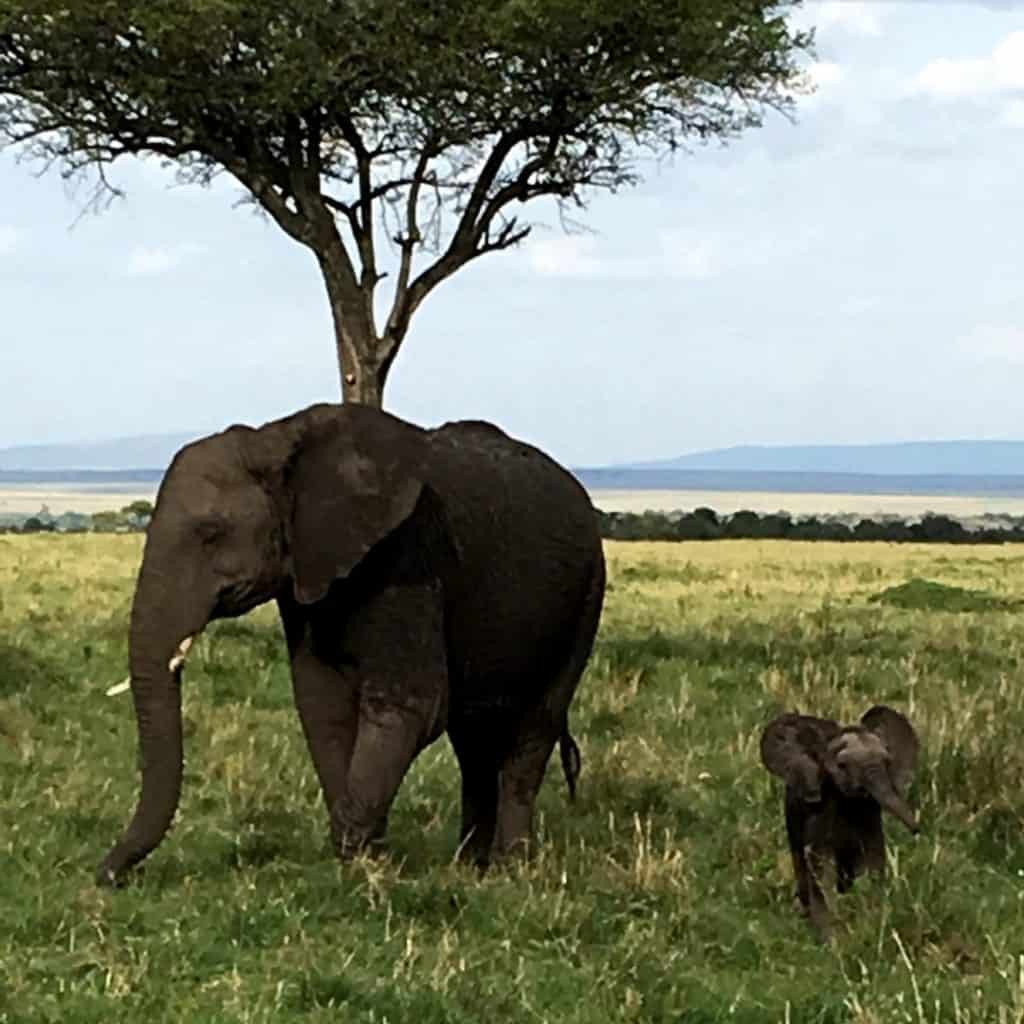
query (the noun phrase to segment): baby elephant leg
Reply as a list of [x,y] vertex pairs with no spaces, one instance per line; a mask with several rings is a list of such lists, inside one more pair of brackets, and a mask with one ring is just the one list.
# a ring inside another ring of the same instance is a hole
[[812,926],[823,942],[828,942],[831,934],[830,916],[822,887],[820,883],[826,866],[825,858],[813,848],[808,848],[805,853],[805,875],[808,894],[808,912]]

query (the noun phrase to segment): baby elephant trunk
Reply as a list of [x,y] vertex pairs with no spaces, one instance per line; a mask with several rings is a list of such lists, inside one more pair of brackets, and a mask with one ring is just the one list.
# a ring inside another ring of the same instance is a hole
[[909,806],[903,798],[897,791],[885,773],[879,773],[868,778],[868,788],[872,795],[883,809],[901,821],[912,834],[917,834],[919,830],[919,824]]

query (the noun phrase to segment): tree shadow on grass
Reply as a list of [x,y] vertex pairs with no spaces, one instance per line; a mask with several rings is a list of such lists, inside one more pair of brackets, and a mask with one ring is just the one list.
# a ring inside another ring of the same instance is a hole
[[43,659],[27,651],[23,648],[0,642],[0,699],[23,693],[36,686],[51,686],[59,674]]

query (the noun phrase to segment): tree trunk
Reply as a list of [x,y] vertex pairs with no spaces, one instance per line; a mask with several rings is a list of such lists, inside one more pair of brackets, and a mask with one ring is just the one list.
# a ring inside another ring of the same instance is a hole
[[333,266],[329,254],[318,256],[330,303],[343,401],[381,408],[384,390],[394,351],[389,339],[378,338],[373,319],[373,290],[364,283],[346,289],[343,275]]
[[343,401],[382,408],[384,385],[387,377],[377,365],[376,340],[372,335],[368,337],[363,333],[352,329],[353,325],[345,320],[343,311],[332,302],[332,314],[334,326],[336,350],[340,376]]

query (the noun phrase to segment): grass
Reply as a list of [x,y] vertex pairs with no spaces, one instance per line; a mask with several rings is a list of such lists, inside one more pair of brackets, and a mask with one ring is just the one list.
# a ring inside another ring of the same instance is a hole
[[[94,888],[91,873],[128,818],[136,796],[135,729],[129,697],[106,698],[103,691],[126,674],[126,617],[141,543],[136,536],[0,537],[0,1021],[147,1021],[560,1022],[792,1022],[801,1024],[1024,1021],[1024,648],[1016,604],[1024,590],[1024,557],[1013,549],[762,542],[609,545],[610,585],[602,631],[573,715],[584,764],[579,801],[570,808],[555,758],[540,798],[538,854],[532,863],[478,875],[453,863],[458,815],[457,769],[445,740],[424,753],[406,780],[393,813],[388,857],[340,866],[330,854],[320,796],[294,711],[279,627],[270,608],[208,629],[194,650],[185,679],[187,777],[176,826],[133,885],[114,894]],[[906,711],[922,737],[922,763],[910,795],[925,828],[916,840],[891,824],[889,885],[864,884],[834,903],[838,920],[835,946],[820,948],[791,906],[792,878],[783,832],[780,785],[758,762],[759,726],[782,707],[853,720],[876,700]]]

